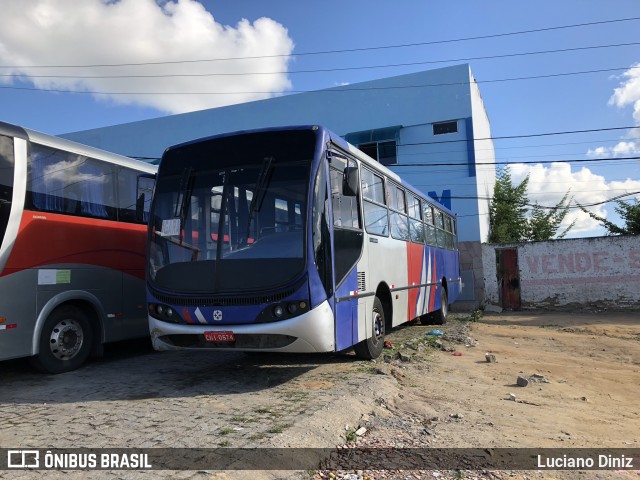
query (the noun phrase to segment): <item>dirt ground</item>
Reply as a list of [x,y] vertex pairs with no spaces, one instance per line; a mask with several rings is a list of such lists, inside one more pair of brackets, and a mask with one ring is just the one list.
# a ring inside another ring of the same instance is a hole
[[[146,342],[109,346],[103,359],[93,361],[80,370],[50,377],[34,373],[22,359],[4,363],[0,375],[0,407],[12,415],[0,416],[0,445],[21,448],[115,448],[329,448],[383,447],[408,448],[564,448],[579,447],[640,449],[640,313],[584,312],[539,314],[509,313],[477,317],[457,312],[444,327],[410,324],[388,333],[390,345],[376,361],[360,361],[353,354],[325,355],[243,354],[239,352],[153,352]],[[464,479],[640,479],[640,471],[539,472],[528,471],[338,470],[329,461],[326,469],[317,471],[213,471],[207,470],[91,471],[91,478],[120,479],[170,478],[232,480],[248,478],[259,480],[282,478],[301,480]],[[0,478],[87,478],[87,471],[44,471],[0,472]],[[517,385],[518,375],[531,381],[525,388]],[[434,329],[441,329],[443,336],[428,335]],[[486,353],[495,356],[495,362],[486,362]]]
[[[377,415],[366,419],[371,430],[357,442],[364,446],[413,446],[481,448],[515,447],[522,448],[640,448],[640,313],[562,313],[534,314],[512,313],[483,315],[478,321],[469,321],[469,315],[456,314],[443,329],[444,335],[440,337],[425,335],[435,327],[412,325],[395,330],[388,337],[394,347],[385,351],[387,357],[375,363],[373,369],[397,379],[397,395],[385,405],[391,416]],[[484,472],[429,472],[414,472],[413,477],[405,472],[358,472],[358,478],[447,478],[497,477],[502,478],[640,478],[640,471],[630,472]],[[518,375],[531,380],[525,388],[517,385]],[[400,353],[409,355],[409,362],[398,359]],[[486,361],[487,353],[495,356],[495,362]]]

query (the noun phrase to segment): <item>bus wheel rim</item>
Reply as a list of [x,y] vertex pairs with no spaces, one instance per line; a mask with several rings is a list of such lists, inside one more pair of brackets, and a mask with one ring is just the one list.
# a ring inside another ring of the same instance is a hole
[[57,323],[52,329],[49,344],[52,355],[59,360],[68,360],[76,356],[82,347],[83,341],[83,334],[82,327],[74,320],[68,318]]
[[377,343],[382,339],[383,333],[382,316],[377,310],[373,310],[373,318],[374,324],[373,322],[374,332],[374,342]]

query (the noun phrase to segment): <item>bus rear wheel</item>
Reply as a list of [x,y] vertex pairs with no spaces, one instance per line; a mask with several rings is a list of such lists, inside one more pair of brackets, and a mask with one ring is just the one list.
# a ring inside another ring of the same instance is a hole
[[90,354],[92,339],[92,332],[89,320],[83,311],[76,307],[69,305],[56,308],[46,320],[41,331],[39,342],[39,353],[30,360],[33,366],[42,372],[55,374],[68,372],[76,369],[84,363]]
[[385,328],[385,320],[383,306],[379,298],[376,296],[374,300],[370,324],[372,328],[371,336],[355,345],[354,350],[357,356],[363,359],[374,359],[380,356],[384,348]]
[[435,324],[442,325],[446,323],[448,318],[448,298],[446,289],[441,285],[440,301],[441,299],[441,308],[433,314],[433,320]]

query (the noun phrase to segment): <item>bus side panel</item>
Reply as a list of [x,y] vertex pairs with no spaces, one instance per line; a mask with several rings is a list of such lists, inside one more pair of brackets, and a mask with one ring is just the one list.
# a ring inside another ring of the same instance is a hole
[[[407,266],[408,262],[406,242],[386,237],[381,237],[369,235],[367,241],[368,267],[366,276],[367,292],[375,293],[380,285],[384,284],[391,290],[392,306],[392,316],[393,326],[406,322],[408,311],[408,290],[393,291],[394,289],[406,287],[408,283]],[[370,332],[371,328],[365,328],[365,319],[359,319],[359,332]],[[358,340],[364,340],[361,333]],[[373,299],[371,299],[370,308],[373,304]]]
[[354,267],[341,285],[336,290],[336,298],[342,299],[336,303],[335,335],[336,347],[338,351],[348,348],[357,343],[358,334],[356,329],[354,338],[354,324],[357,325],[358,316],[357,277],[357,269]]
[[[40,269],[33,269],[37,277],[33,284],[37,284],[37,316],[49,304],[53,301],[59,304],[62,297],[66,300],[74,300],[85,296],[80,292],[87,292],[98,301],[104,312],[104,318],[99,314],[103,329],[95,334],[107,342],[129,337],[123,329],[122,294],[122,273],[114,270],[89,265],[67,264],[59,264]],[[145,319],[141,317],[141,324]]]
[[140,274],[145,275],[141,271],[131,271],[122,275],[123,294],[122,338],[145,337],[149,335],[148,318],[146,303],[146,283],[140,278]]
[[[147,326],[144,287],[144,274],[146,226],[40,212],[24,211],[17,238],[2,275],[12,277],[24,271],[32,271],[30,283],[25,284],[23,292],[31,292],[30,303],[36,304],[36,291],[38,308],[32,320],[32,328],[38,313],[53,297],[66,290],[88,291],[99,300],[106,314],[111,316],[104,318],[104,341],[111,341],[145,335],[148,330]],[[125,290],[127,302],[131,302],[137,306],[124,309],[123,294]],[[126,282],[123,286],[123,276]]]
[[437,294],[437,284],[439,280],[437,269],[437,267],[442,263],[438,261],[437,254],[438,250],[434,247],[426,247],[428,251],[428,264],[427,283],[430,285],[427,287],[428,293],[428,299],[425,304],[426,308],[425,313],[430,313],[435,311],[435,306]]
[[408,242],[406,243],[408,263],[408,285],[410,288],[408,292],[407,321],[411,320],[422,314],[419,308],[420,300],[423,295],[423,287],[418,288],[417,286],[422,284],[423,271],[424,265],[424,255],[425,245]]
[[32,337],[37,316],[36,305],[36,295],[33,287],[37,281],[37,270],[25,270],[8,276],[0,277],[0,290],[2,297],[0,304],[0,316],[5,319],[0,325],[0,360],[7,360],[31,355]]
[[[460,289],[458,266],[459,256],[459,252],[455,251],[440,249],[436,249],[436,257],[434,270],[436,273],[434,276],[434,281],[439,283],[444,277],[447,282],[447,287],[448,303],[451,304],[458,298]],[[434,299],[434,304],[431,311],[435,311],[441,309],[440,294],[440,284]]]
[[448,301],[450,304],[455,302],[459,297],[461,289],[461,280],[458,266],[459,264],[459,251],[444,251],[443,255],[445,263],[445,270],[444,275],[447,279],[448,283]]

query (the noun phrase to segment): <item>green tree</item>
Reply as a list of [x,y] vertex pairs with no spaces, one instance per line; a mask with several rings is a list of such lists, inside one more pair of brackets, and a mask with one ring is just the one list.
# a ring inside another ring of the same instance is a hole
[[507,167],[498,172],[493,195],[489,208],[489,220],[490,224],[489,243],[509,243],[527,241],[537,241],[548,240],[554,237],[563,238],[574,226],[574,222],[558,234],[561,224],[568,213],[568,209],[571,199],[568,191],[555,206],[548,208],[543,207],[536,203],[531,205],[526,193],[529,181],[529,175],[518,185],[513,184],[509,168]]
[[528,176],[517,186],[513,185],[510,171],[508,167],[498,172],[495,184],[493,197],[489,207],[489,243],[502,243],[519,242],[527,237],[527,221],[528,199],[526,193],[529,180]]
[[593,219],[601,223],[606,228],[609,235],[636,235],[640,234],[640,202],[636,199],[634,204],[619,200],[615,201],[617,205],[615,210],[625,223],[625,225],[621,227],[589,211],[581,205],[578,206],[582,211],[586,213]]
[[568,191],[554,207],[549,208],[545,208],[536,203],[531,207],[530,216],[528,220],[529,227],[527,240],[534,241],[541,241],[548,240],[554,237],[558,239],[565,237],[575,224],[575,220],[559,234],[558,232],[562,223],[569,211],[568,209],[570,200]]

